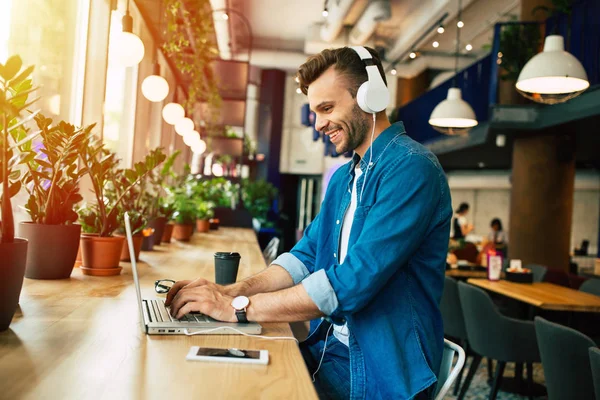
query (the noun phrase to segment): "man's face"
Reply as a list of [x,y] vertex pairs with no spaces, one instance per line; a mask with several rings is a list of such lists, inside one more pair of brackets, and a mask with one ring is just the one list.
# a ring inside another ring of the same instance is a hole
[[310,85],[307,94],[310,107],[316,114],[315,128],[329,136],[331,141],[335,146],[336,152],[340,154],[354,150],[364,142],[368,132],[370,120],[367,115],[360,108],[348,90],[348,79],[340,75],[331,67]]

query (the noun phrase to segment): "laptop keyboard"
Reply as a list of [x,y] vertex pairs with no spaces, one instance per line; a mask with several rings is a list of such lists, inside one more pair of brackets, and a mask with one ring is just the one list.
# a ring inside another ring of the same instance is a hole
[[191,313],[184,315],[181,319],[177,319],[171,316],[170,307],[166,307],[163,300],[151,300],[151,306],[155,312],[154,314],[158,317],[159,321],[156,322],[172,322],[176,321],[184,323],[204,323],[214,321],[209,317],[200,313]]

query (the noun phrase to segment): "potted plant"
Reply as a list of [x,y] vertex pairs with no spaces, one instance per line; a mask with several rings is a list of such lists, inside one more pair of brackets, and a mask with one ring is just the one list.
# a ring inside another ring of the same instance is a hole
[[189,241],[193,233],[194,225],[197,218],[197,206],[196,202],[192,197],[189,188],[184,187],[184,188],[177,190],[173,195],[173,204],[175,211],[173,214],[173,219],[175,223],[173,230],[172,237],[177,240],[182,241]]
[[264,180],[251,181],[245,178],[242,182],[242,199],[245,206],[255,220],[256,219],[262,227],[272,227],[273,222],[268,220],[268,213],[271,208],[273,201],[277,196],[278,192],[277,188],[268,182]]
[[173,201],[168,194],[166,196],[161,198],[161,206],[160,204],[161,213],[167,219],[161,240],[162,243],[170,243],[174,226],[174,224],[172,221],[173,215],[175,211]]
[[29,241],[25,277],[35,279],[67,279],[70,275],[78,252],[81,227],[77,222],[78,216],[74,208],[83,199],[79,192],[79,181],[88,170],[78,167],[78,154],[86,143],[95,124],[84,128],[77,128],[63,120],[56,125],[52,125],[53,120],[40,114],[34,117],[40,132],[41,141],[34,146],[31,139],[20,143],[19,150],[25,156],[23,162],[27,167],[22,182],[29,195],[25,208],[31,218],[31,222],[21,222],[18,227],[19,235]]
[[[500,81],[498,85],[498,100],[499,104],[524,104],[528,102],[525,98],[518,93],[515,87],[516,82],[521,71],[529,59],[538,53],[541,41],[540,28],[537,24],[510,24],[502,27],[500,38],[500,51],[502,55],[500,63]],[[510,21],[516,22],[518,18],[514,15],[510,15]]]
[[214,215],[214,211],[213,210],[214,206],[211,202],[200,199],[196,199],[196,230],[199,232],[208,232],[210,228],[209,221]]
[[[104,276],[109,275],[116,275],[120,273],[119,261],[124,241],[124,237],[116,237],[112,235],[119,226],[119,207],[126,196],[140,181],[146,175],[164,161],[166,157],[160,149],[156,149],[147,154],[143,162],[136,163],[133,169],[125,169],[122,174],[125,179],[115,179],[115,172],[118,161],[115,154],[107,150],[99,139],[93,137],[80,154],[80,158],[84,166],[88,169],[92,184],[92,189],[97,202],[89,209],[89,213],[84,216],[84,221],[87,226],[92,226],[97,236],[82,236],[81,240],[83,264],[81,268],[84,274]],[[106,195],[106,190],[110,183],[118,195],[117,200],[109,201]]]
[[164,198],[166,194],[165,186],[167,179],[174,178],[173,166],[176,159],[179,155],[181,151],[176,151],[166,159],[161,168],[153,171],[147,178],[149,182],[149,190],[147,215],[149,220],[149,226],[156,230],[152,236],[153,245],[160,245],[167,224],[172,214],[172,210],[168,206],[164,207]]
[[4,65],[0,64],[0,182],[2,189],[0,220],[1,224],[0,251],[0,332],[8,329],[18,303],[23,281],[26,262],[28,243],[26,239],[15,238],[13,213],[10,199],[18,193],[21,188],[20,173],[16,166],[23,161],[23,156],[15,153],[16,144],[31,137],[26,130],[21,128],[27,121],[33,118],[33,114],[26,118],[21,118],[22,113],[36,100],[28,102],[28,94],[35,90],[30,79],[33,67],[22,70],[22,62],[19,56],[11,56]]
[[[136,260],[139,260],[139,256],[145,238],[144,231],[147,225],[146,212],[146,206],[144,203],[145,194],[141,183],[133,187],[124,195],[118,207],[118,227],[116,231],[115,236],[125,237],[124,213],[128,211],[132,232],[132,239]],[[120,180],[116,186],[109,182],[106,189],[106,196],[109,202],[116,202],[120,196],[119,189],[127,186],[127,179],[124,175],[124,170],[120,169],[115,172],[112,180]],[[120,261],[130,261],[129,244],[125,239],[125,243],[122,247]]]

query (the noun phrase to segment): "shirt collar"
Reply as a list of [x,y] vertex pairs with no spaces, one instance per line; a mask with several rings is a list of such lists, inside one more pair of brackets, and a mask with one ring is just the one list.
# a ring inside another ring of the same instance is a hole
[[378,161],[392,140],[398,136],[406,133],[403,123],[404,122],[398,121],[387,128],[375,139],[371,147],[367,151],[362,159],[357,153],[353,154],[352,162],[350,164],[349,169],[350,173],[355,167],[358,162],[360,162],[360,166],[363,173],[366,168],[369,161],[371,150],[373,154],[371,162],[374,164]]

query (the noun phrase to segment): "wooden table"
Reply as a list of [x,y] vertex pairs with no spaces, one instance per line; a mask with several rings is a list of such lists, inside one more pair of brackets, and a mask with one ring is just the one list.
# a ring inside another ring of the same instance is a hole
[[528,284],[516,283],[504,280],[494,281],[490,281],[486,279],[469,279],[467,282],[484,289],[515,299],[542,309],[551,310],[585,312],[600,312],[600,296],[597,296],[561,286],[545,282]]
[[[241,336],[198,335],[194,336],[149,336],[141,333],[130,264],[123,263],[122,275],[114,277],[86,277],[76,268],[69,280],[49,281],[25,279],[18,310],[8,331],[0,333],[0,399],[192,399],[317,399],[316,393],[296,343],[291,340],[272,341]],[[154,297],[154,281],[161,278],[184,279],[200,277],[214,280],[213,255],[214,251],[238,251],[242,256],[238,278],[243,278],[260,271],[265,266],[254,232],[248,229],[222,228],[206,234],[195,234],[190,243],[175,242],[156,247],[154,252],[142,252],[139,269],[143,297]],[[269,350],[270,361],[267,366],[197,362],[185,361],[189,347],[194,345],[207,347],[255,349]],[[292,336],[288,323],[263,324],[263,334],[269,336]]]
[[487,271],[470,270],[450,269],[445,271],[445,275],[451,277],[458,279],[477,278],[487,278]]

